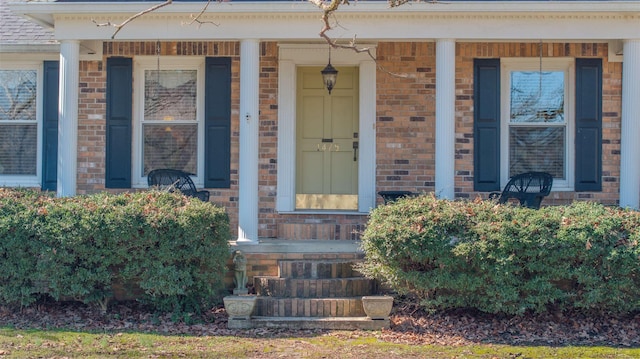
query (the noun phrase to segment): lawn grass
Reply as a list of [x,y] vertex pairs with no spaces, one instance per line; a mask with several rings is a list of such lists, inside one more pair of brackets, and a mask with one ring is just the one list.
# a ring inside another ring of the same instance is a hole
[[290,337],[286,338],[215,336],[185,336],[142,333],[95,333],[61,330],[18,330],[7,328],[0,328],[0,358],[156,358],[193,357],[204,358],[388,358],[535,358],[640,358],[640,348],[586,347],[511,346],[503,345],[479,344],[468,346],[442,346],[389,343],[376,338],[375,332],[369,332],[362,335],[339,334],[332,332],[312,337]]

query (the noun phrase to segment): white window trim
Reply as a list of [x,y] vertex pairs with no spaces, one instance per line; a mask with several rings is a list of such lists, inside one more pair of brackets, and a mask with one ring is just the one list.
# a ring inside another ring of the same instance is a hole
[[[134,67],[134,91],[132,141],[133,151],[132,168],[132,187],[137,188],[148,188],[147,177],[142,175],[143,151],[142,130],[142,120],[144,117],[144,74],[145,70],[157,70],[158,66],[158,58],[155,56],[140,56],[135,58]],[[204,107],[205,75],[205,57],[167,56],[160,56],[160,70],[197,70],[196,119],[198,127],[197,149],[198,153],[197,166],[197,174],[191,177],[197,187],[204,187]]]
[[[574,191],[575,161],[575,113],[574,109],[575,103],[575,62],[573,58],[542,58],[542,71],[565,71],[565,102],[564,106],[566,123],[565,152],[566,163],[565,170],[565,180],[554,179],[552,191]],[[509,179],[509,132],[511,71],[540,71],[540,58],[529,57],[531,58],[501,58],[501,115],[500,132],[500,173],[501,189],[505,186]]]
[[[0,186],[15,187],[41,187],[42,159],[42,150],[43,94],[43,71],[44,61],[18,61],[4,61],[0,62],[0,69],[5,70],[35,70],[37,83],[36,86],[36,115],[37,137],[36,142],[37,146],[36,153],[36,175],[4,175],[0,174]],[[33,122],[17,121],[11,123],[31,123]]]

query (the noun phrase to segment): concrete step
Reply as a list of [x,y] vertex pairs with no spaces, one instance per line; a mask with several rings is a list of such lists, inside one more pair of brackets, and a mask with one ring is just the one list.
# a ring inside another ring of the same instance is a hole
[[391,326],[388,318],[380,320],[375,320],[364,317],[352,317],[334,318],[318,317],[314,318],[292,317],[254,317],[250,319],[238,319],[230,318],[228,322],[228,328],[233,329],[268,328],[307,329],[349,330],[378,330],[387,329]]
[[371,295],[377,292],[377,281],[361,277],[326,279],[308,279],[288,278],[266,277],[257,276],[253,278],[257,296],[311,298],[357,297]]
[[258,296],[255,305],[253,316],[262,317],[362,317],[366,316],[363,307],[361,297],[341,298],[292,298],[262,297]]
[[284,260],[279,262],[279,278],[315,278],[320,279],[339,278],[362,277],[362,274],[353,268],[354,260]]

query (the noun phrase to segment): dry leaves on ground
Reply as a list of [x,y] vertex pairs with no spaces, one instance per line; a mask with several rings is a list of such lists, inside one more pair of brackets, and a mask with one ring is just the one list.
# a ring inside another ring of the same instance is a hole
[[264,328],[244,330],[227,330],[227,316],[223,307],[216,307],[201,315],[187,318],[192,324],[185,323],[184,318],[177,320],[169,314],[157,315],[136,303],[119,303],[112,306],[107,314],[102,315],[98,309],[75,302],[54,303],[50,302],[16,311],[5,307],[0,307],[0,325],[23,329],[66,329],[82,331],[141,332],[203,336],[234,336],[255,338],[294,337],[307,337],[321,335],[328,335],[346,338],[373,336],[385,341],[397,343],[451,345],[467,345],[475,343],[484,343],[518,345],[548,345],[552,346],[575,345],[600,345],[620,347],[640,347],[640,313],[624,317],[589,316],[581,313],[564,313],[520,316],[516,317],[492,315],[467,311],[453,311],[444,313],[428,314],[409,305],[398,304],[392,312],[390,329],[376,332],[345,331],[270,329]]

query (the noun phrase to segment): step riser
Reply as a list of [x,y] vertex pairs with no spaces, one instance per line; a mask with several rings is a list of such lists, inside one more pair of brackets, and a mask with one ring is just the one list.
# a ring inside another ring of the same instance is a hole
[[372,295],[377,291],[376,282],[372,280],[364,278],[320,279],[296,279],[284,278],[262,277],[254,277],[254,284],[257,296],[284,297],[289,298],[293,297],[302,298],[324,298],[347,297],[354,297]]
[[301,278],[316,279],[348,278],[355,277],[363,277],[360,273],[353,269],[353,261],[340,261],[336,262],[328,261],[281,261],[279,271],[280,269],[279,278],[294,278],[303,279]]
[[366,316],[360,298],[309,299],[287,298],[280,298],[258,297],[253,316],[262,317],[361,317]]
[[230,318],[228,322],[228,328],[233,329],[270,328],[295,329],[316,329],[339,330],[381,330],[390,328],[390,321],[388,318],[383,320],[375,320],[360,317],[356,318],[352,317],[342,318],[300,318],[264,317],[255,317],[248,320],[239,320]]

